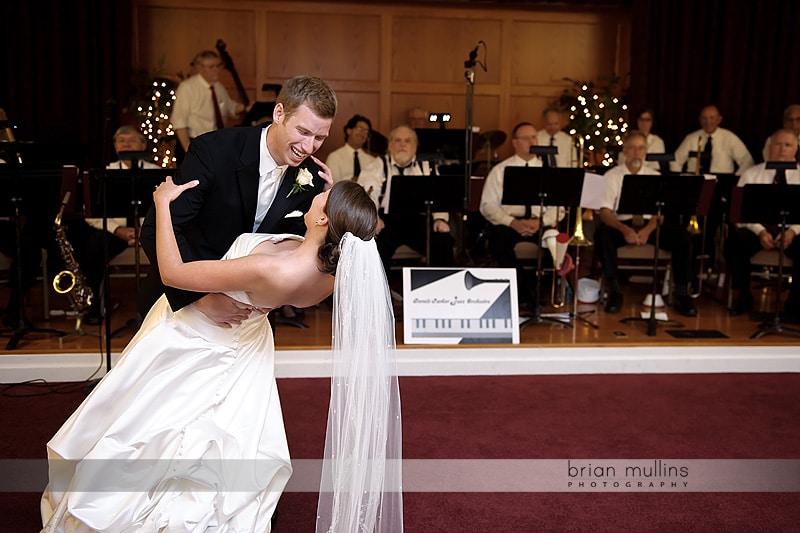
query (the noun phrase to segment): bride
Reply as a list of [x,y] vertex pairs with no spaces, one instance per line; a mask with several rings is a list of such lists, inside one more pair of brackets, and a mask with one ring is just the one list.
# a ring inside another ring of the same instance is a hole
[[[240,325],[225,329],[214,324],[192,305],[173,313],[162,295],[117,363],[48,443],[49,482],[41,501],[44,532],[77,532],[270,531],[270,519],[292,471],[274,372],[274,344],[267,316],[257,311]],[[400,404],[394,357],[394,323],[386,279],[374,241],[377,218],[376,208],[362,187],[352,182],[340,182],[315,198],[305,218],[306,236],[246,234],[239,237],[222,260],[182,263],[169,215],[169,203],[198,181],[175,186],[169,177],[154,193],[157,222],[157,250],[163,283],[187,290],[224,292],[246,305],[270,309],[287,304],[305,308],[334,293],[331,397],[317,516],[317,532],[402,532]]]

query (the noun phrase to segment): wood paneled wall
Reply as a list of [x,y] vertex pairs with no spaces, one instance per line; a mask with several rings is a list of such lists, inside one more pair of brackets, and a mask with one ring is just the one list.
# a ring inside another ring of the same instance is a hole
[[[374,129],[385,134],[395,125],[406,122],[408,110],[418,105],[430,111],[449,111],[454,115],[450,128],[464,128],[467,85],[464,62],[479,40],[485,43],[477,57],[487,68],[476,67],[474,87],[474,124],[483,131],[502,130],[507,133],[522,119],[541,125],[541,111],[570,85],[563,78],[590,80],[602,74],[628,74],[630,63],[630,24],[627,10],[584,12],[556,10],[515,10],[492,8],[401,6],[355,3],[284,2],[245,0],[134,0],[132,17],[134,38],[133,68],[153,72],[161,64],[164,76],[178,80],[179,74],[192,75],[189,63],[199,50],[213,49],[218,38],[224,40],[251,101],[261,99],[260,88],[264,83],[279,83],[298,74],[312,74],[327,80],[337,92],[341,107],[330,138],[321,150],[322,157],[343,143],[343,125],[355,112],[370,117]],[[231,77],[226,71],[221,79],[233,96],[237,93]],[[498,150],[501,158],[511,153],[509,140]]]

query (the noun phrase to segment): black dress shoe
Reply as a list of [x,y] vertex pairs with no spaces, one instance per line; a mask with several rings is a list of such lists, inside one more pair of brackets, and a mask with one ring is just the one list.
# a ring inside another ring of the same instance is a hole
[[736,302],[733,307],[729,309],[729,314],[732,316],[737,316],[741,315],[748,314],[752,311],[753,305],[753,298],[739,298]]
[[692,298],[687,294],[682,295],[675,295],[675,301],[673,306],[681,315],[689,317],[693,317],[697,316],[697,310],[693,303]]
[[621,292],[613,291],[608,294],[608,296],[604,308],[604,312],[612,314],[619,313],[621,309],[623,302],[623,295]]

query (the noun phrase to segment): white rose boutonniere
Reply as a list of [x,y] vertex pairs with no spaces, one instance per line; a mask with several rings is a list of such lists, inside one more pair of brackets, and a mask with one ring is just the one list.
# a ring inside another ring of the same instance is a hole
[[287,198],[292,195],[300,192],[304,192],[306,188],[313,185],[313,178],[311,172],[306,168],[300,168],[299,170],[292,188],[287,196]]

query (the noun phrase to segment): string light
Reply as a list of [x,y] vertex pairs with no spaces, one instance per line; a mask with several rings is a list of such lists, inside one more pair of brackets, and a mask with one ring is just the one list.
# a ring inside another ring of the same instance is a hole
[[176,161],[172,148],[175,141],[175,133],[169,117],[172,105],[175,99],[175,86],[173,82],[162,79],[157,79],[152,82],[150,90],[143,105],[137,106],[136,110],[140,120],[140,130],[146,138],[153,154],[151,161],[165,168],[175,167]]
[[600,164],[604,166],[613,166],[622,144],[622,138],[629,128],[625,116],[628,107],[614,94],[618,78],[613,77],[602,82],[592,83],[566,79],[566,81],[572,82],[572,87],[564,90],[559,102],[562,108],[570,111],[568,129],[571,135],[580,135],[585,139],[584,148],[594,156],[594,162],[589,160],[593,158],[585,158],[584,165]]

